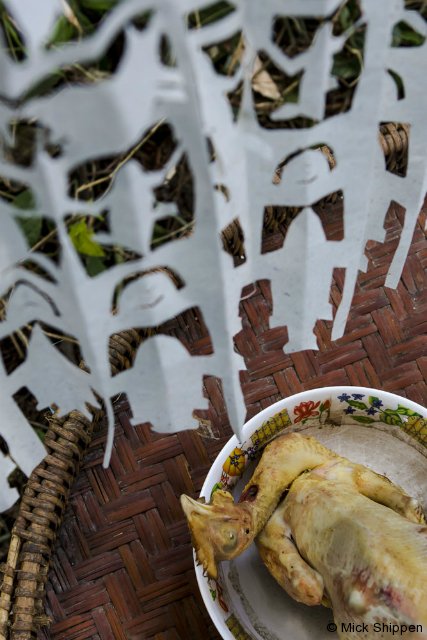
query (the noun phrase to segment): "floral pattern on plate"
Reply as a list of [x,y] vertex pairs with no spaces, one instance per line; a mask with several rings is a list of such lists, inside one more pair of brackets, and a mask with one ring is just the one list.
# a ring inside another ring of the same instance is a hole
[[371,425],[375,423],[382,423],[399,427],[409,435],[413,437],[423,445],[427,445],[427,421],[421,414],[416,412],[402,404],[398,404],[397,409],[384,408],[383,402],[377,397],[372,395],[367,396],[364,394],[350,394],[342,393],[337,399],[346,406],[343,412],[353,420],[364,425]]

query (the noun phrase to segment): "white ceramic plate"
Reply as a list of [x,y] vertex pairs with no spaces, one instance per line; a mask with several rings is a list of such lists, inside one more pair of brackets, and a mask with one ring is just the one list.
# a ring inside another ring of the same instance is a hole
[[[213,490],[220,487],[232,491],[236,500],[252,473],[264,445],[277,435],[296,430],[312,435],[329,448],[355,462],[361,463],[390,478],[423,504],[427,493],[427,411],[424,407],[391,393],[360,387],[327,387],[297,394],[276,403],[264,410],[247,422],[243,428],[244,443],[240,445],[236,437],[231,438],[215,460],[204,483],[201,494],[209,501]],[[331,640],[338,637],[327,630],[327,624],[333,620],[329,610],[321,607],[309,607],[295,602],[283,591],[270,575],[259,558],[254,544],[249,549],[234,561],[221,563],[217,582],[206,578],[201,567],[195,565],[199,587],[210,616],[224,640]]]

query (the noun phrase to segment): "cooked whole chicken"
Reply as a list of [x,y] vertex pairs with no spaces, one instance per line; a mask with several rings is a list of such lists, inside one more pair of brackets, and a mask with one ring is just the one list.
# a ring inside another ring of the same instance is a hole
[[234,503],[231,493],[219,490],[214,493],[211,504],[205,504],[182,495],[181,502],[188,521],[197,557],[210,577],[217,577],[217,562],[234,558],[247,548],[255,538],[261,557],[272,575],[291,597],[308,605],[324,604],[332,607],[339,638],[395,638],[394,624],[410,629],[410,639],[427,639],[427,528],[420,504],[392,482],[361,465],[352,463],[327,449],[314,438],[294,433],[276,438],[266,448],[250,481],[246,486],[238,503]]

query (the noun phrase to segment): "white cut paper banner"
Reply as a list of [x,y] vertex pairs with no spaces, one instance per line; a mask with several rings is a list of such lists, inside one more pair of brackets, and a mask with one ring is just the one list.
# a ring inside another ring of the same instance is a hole
[[[48,50],[44,45],[63,6],[56,0],[45,0],[35,9],[33,0],[5,0],[4,4],[19,25],[27,45],[27,59],[16,63],[0,50],[0,138],[10,145],[10,123],[21,119],[35,121],[63,151],[56,159],[49,156],[40,143],[32,167],[13,165],[0,149],[0,177],[27,185],[35,195],[35,209],[24,212],[0,201],[0,296],[6,296],[13,287],[4,319],[0,323],[0,340],[30,322],[43,322],[77,339],[89,373],[76,367],[57,351],[36,323],[25,360],[10,376],[0,365],[0,433],[8,444],[13,461],[27,473],[42,459],[45,451],[11,397],[24,385],[38,398],[40,408],[54,402],[64,414],[72,408],[87,412],[86,403],[96,404],[95,393],[106,401],[110,423],[105,462],[109,461],[113,438],[110,398],[118,393],[127,392],[136,420],[151,421],[156,431],[167,433],[198,426],[191,410],[207,405],[202,393],[203,375],[220,376],[232,429],[239,435],[246,414],[238,374],[245,365],[233,348],[233,336],[241,329],[238,311],[242,287],[259,279],[270,279],[274,306],[271,326],[287,325],[289,340],[285,352],[317,348],[313,328],[317,319],[332,319],[329,296],[333,268],[346,269],[343,297],[334,321],[332,338],[343,335],[358,272],[366,268],[365,247],[367,240],[384,241],[384,218],[392,199],[406,209],[404,228],[387,277],[386,286],[397,286],[427,186],[427,25],[418,13],[405,10],[404,0],[361,0],[359,22],[342,35],[334,36],[330,16],[343,2],[336,0],[236,0],[230,3],[234,10],[222,19],[200,29],[187,28],[187,14],[213,4],[204,0],[124,0],[111,10],[91,37]],[[166,121],[173,129],[178,146],[162,171],[146,172],[132,159],[120,168],[106,194],[97,201],[83,203],[68,197],[68,176],[77,165],[127,151],[156,123]],[[132,368],[112,378],[107,350],[111,334],[135,327],[154,327],[193,307],[199,307],[212,339],[213,354],[193,357],[176,339],[154,336],[141,345]],[[195,208],[193,233],[153,249],[151,242],[155,220],[175,213],[172,206],[154,202],[153,189],[169,175],[184,152],[193,176]],[[97,237],[99,242],[128,248],[142,256],[89,278],[68,235],[65,219],[69,214],[96,215],[107,209],[110,213],[110,231]],[[258,92],[277,91],[259,66],[262,51],[288,76],[301,75],[298,102],[282,104],[271,116],[272,120],[304,118],[318,122],[308,128],[267,129],[257,121],[252,92],[253,77],[258,73]],[[366,25],[362,70],[349,111],[325,118],[326,93],[337,85],[332,72],[334,58],[354,29]],[[122,31],[125,50],[114,74],[91,85],[68,85],[49,95],[24,99],[30,90],[57,69],[98,60]],[[277,16],[323,18],[310,48],[289,59],[272,41],[272,26]],[[379,124],[396,121],[410,125],[408,166],[405,178],[388,173],[378,138]],[[58,265],[38,251],[30,253],[16,220],[17,216],[45,216],[56,223],[62,258]],[[265,206],[302,207],[302,211],[291,224],[282,249],[261,255],[263,218]],[[344,196],[344,238],[339,241],[328,241],[312,204],[340,189]],[[245,53],[233,77],[218,74],[205,49],[238,33],[242,34]],[[235,269],[232,258],[223,250],[220,233],[237,217],[244,234],[246,261]],[[392,47],[393,28],[403,20],[425,39],[420,47]],[[13,463],[0,459],[0,509],[6,508],[17,497],[5,481]],[[162,35],[167,34],[177,65],[163,65],[159,54]],[[237,118],[226,95],[241,83],[243,96]],[[51,276],[49,280],[22,268],[21,261],[29,257]],[[130,21],[150,10],[147,28],[138,30]],[[331,168],[318,146],[327,145],[333,152],[336,164]],[[402,79],[405,97],[400,100],[390,70]],[[112,311],[114,292],[124,284],[115,315]],[[166,270],[176,273],[185,285],[178,289]],[[277,169],[287,158],[279,181],[272,181]],[[142,277],[126,285],[127,279],[137,273]],[[210,156],[207,139],[215,151],[214,161]]]

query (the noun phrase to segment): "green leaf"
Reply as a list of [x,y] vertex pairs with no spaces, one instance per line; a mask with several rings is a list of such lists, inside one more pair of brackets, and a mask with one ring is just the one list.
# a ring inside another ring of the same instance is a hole
[[195,25],[199,24],[203,26],[210,24],[225,17],[235,9],[229,2],[223,1],[212,3],[205,8],[189,13],[187,18],[190,29]]
[[339,11],[338,17],[339,21],[342,31],[344,31],[352,26],[359,16],[360,15],[360,11],[357,0],[350,0],[345,3]]
[[351,406],[361,410],[365,410],[368,409],[368,406],[363,402],[355,400],[348,400],[348,404]]
[[349,81],[354,79],[358,77],[360,73],[361,69],[360,62],[356,56],[335,55],[331,74],[341,79]]
[[25,95],[25,100],[28,100],[33,97],[42,94],[44,94],[53,89],[58,83],[60,79],[64,77],[64,74],[60,70],[53,72],[34,85]]
[[114,7],[118,4],[118,0],[80,0],[80,5],[85,8],[97,11],[106,11]]
[[35,201],[33,193],[30,189],[26,189],[19,194],[15,197],[12,204],[16,207],[22,210],[30,210],[35,208]]
[[6,35],[8,36],[7,41],[8,46],[7,51],[13,51],[13,57],[15,58],[22,59],[22,54],[25,55],[26,51],[22,38],[17,30],[14,22],[10,15],[6,11],[3,6],[1,1],[0,6],[1,12],[0,17],[1,25]]
[[210,498],[212,501],[212,497],[216,491],[222,489],[222,487],[220,483],[215,483],[215,484],[212,489]]
[[373,403],[379,403],[379,398],[375,396],[369,396],[368,399],[368,401],[371,406],[375,404]]
[[400,75],[390,69],[387,70],[388,73],[393,79],[396,86],[398,99],[403,99],[405,96],[405,90],[403,81]]
[[39,438],[42,442],[44,442],[46,435],[46,431],[40,428],[36,427],[35,426],[35,430]]
[[61,16],[57,21],[54,26],[52,34],[49,40],[48,46],[51,45],[56,45],[60,44],[65,43],[73,39],[77,35],[77,30],[75,26],[73,26],[65,16]]
[[402,421],[399,415],[398,414],[384,413],[381,418],[381,420],[387,424],[392,425],[401,425]]
[[85,261],[88,274],[90,277],[94,277],[100,273],[105,271],[106,267],[102,258],[95,256],[88,256]]
[[422,417],[422,415],[414,411],[399,404],[397,409],[397,413],[401,415],[414,416]]
[[351,418],[356,421],[363,424],[371,424],[375,422],[375,420],[367,416],[357,416],[351,415]]
[[40,238],[42,228],[42,224],[43,220],[40,216],[36,217],[26,218],[19,216],[15,216],[15,219],[18,223],[21,229],[24,234],[27,241],[29,247],[33,247],[37,242]]
[[71,225],[69,229],[69,235],[76,250],[81,254],[94,257],[102,257],[106,255],[103,249],[98,243],[93,240],[93,231],[89,230],[85,220],[79,220]]
[[351,26],[351,20],[352,22],[351,14],[347,6],[344,6],[340,12],[339,17],[339,22],[342,29],[345,30]]
[[414,30],[410,25],[403,21],[398,22],[393,29],[392,40],[392,47],[405,46],[410,47],[417,46],[421,46],[425,41],[425,37],[421,34]]

